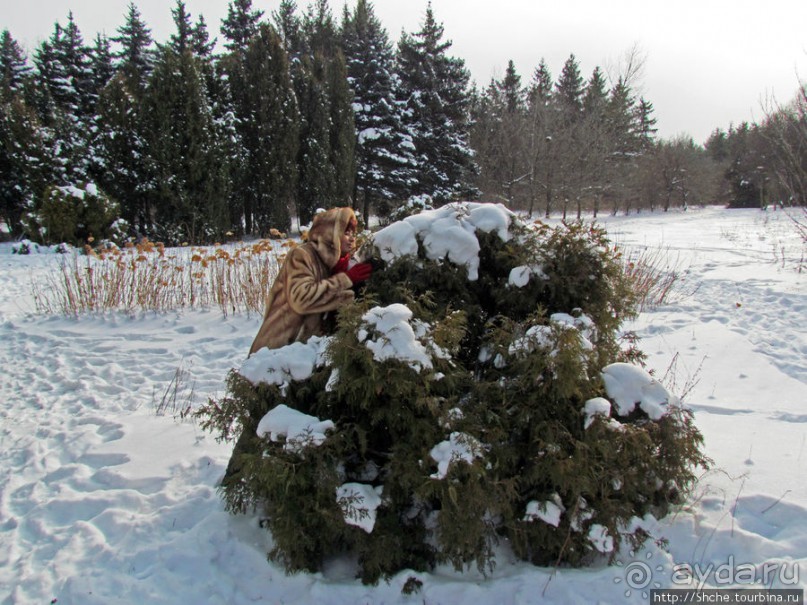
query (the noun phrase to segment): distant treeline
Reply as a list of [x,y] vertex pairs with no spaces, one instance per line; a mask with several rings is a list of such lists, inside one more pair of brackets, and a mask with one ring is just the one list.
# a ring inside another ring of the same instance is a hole
[[531,212],[627,211],[721,201],[742,205],[804,202],[805,149],[795,144],[804,127],[804,99],[770,113],[765,123],[715,131],[704,148],[687,138],[657,140],[652,102],[633,94],[639,57],[633,52],[615,74],[596,69],[585,79],[573,54],[555,82],[543,59],[525,86],[511,61],[504,77],[481,89],[472,84],[463,60],[449,55],[450,45],[429,4],[419,32],[403,33],[394,46],[368,0],[359,0],[335,19],[326,0],[316,0],[301,12],[293,0],[283,0],[272,16],[253,9],[251,0],[232,0],[220,28],[221,40],[212,39],[203,16],[194,19],[179,0],[171,12],[176,30],[165,43],[156,43],[133,2],[113,38],[98,35],[86,45],[71,13],[29,57],[7,29],[0,38],[0,218],[14,235],[47,241],[110,237],[113,233],[145,236],[171,243],[199,243],[289,229],[294,215],[304,225],[319,207],[349,204],[383,219],[412,196],[430,195],[435,205],[462,198],[498,201]]

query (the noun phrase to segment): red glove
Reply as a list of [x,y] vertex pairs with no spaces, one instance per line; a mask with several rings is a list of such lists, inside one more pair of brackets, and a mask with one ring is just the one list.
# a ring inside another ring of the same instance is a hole
[[350,254],[346,254],[338,260],[332,269],[332,274],[336,274],[339,273],[344,272],[348,269],[350,258]]
[[373,270],[369,262],[363,262],[355,265],[351,268],[347,270],[346,274],[351,280],[354,285],[366,281],[370,276]]

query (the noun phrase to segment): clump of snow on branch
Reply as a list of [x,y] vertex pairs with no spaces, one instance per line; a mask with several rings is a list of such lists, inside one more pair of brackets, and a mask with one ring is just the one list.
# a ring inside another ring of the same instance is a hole
[[510,272],[508,278],[508,285],[512,287],[521,288],[527,285],[532,277],[544,280],[548,279],[542,268],[538,265],[528,266],[524,265],[522,266],[514,267]]
[[562,514],[565,510],[559,495],[556,493],[552,495],[552,500],[543,502],[533,501],[528,502],[523,520],[528,521],[540,520],[555,527],[559,526]]
[[448,440],[442,442],[433,447],[430,452],[431,458],[437,462],[438,469],[436,473],[432,474],[430,478],[441,479],[445,478],[451,465],[459,461],[465,462],[469,464],[473,463],[474,459],[482,457],[485,447],[474,437],[465,433],[457,432],[452,432]]
[[457,265],[466,267],[469,281],[474,281],[478,279],[480,245],[476,235],[477,230],[487,233],[495,232],[503,242],[510,241],[511,235],[508,229],[515,216],[501,204],[485,204],[469,202],[448,204],[438,209],[428,210],[406,218],[375,233],[373,240],[383,260],[390,262],[398,258],[417,254],[419,240],[422,244],[427,257],[431,260],[448,260]]
[[592,524],[589,530],[588,537],[589,540],[596,550],[604,554],[611,553],[614,549],[614,541],[612,536],[610,536],[606,527],[599,524]]
[[611,407],[611,403],[607,399],[600,397],[587,400],[584,406],[583,411],[585,415],[584,425],[584,429],[588,429],[598,415],[608,420],[608,426],[614,429],[622,429],[623,425],[610,417]]
[[409,323],[414,313],[403,304],[397,303],[384,307],[374,307],[364,314],[362,319],[368,328],[360,328],[358,336],[359,342],[364,342],[365,346],[372,351],[375,360],[380,361],[395,359],[407,362],[418,372],[424,369],[431,369],[433,365],[427,349],[417,338],[425,336],[425,327],[421,322]]
[[372,533],[375,523],[377,514],[376,510],[382,503],[383,486],[374,487],[370,485],[359,483],[346,483],[336,488],[336,498],[347,524],[359,527],[368,533]]
[[608,397],[615,403],[618,414],[624,416],[630,414],[638,404],[643,411],[653,420],[659,420],[668,413],[671,407],[680,406],[680,400],[668,392],[666,388],[645,370],[637,366],[626,363],[614,363],[603,368],[602,375]]
[[[521,352],[530,353],[540,348],[551,349],[557,344],[553,334],[553,326],[568,329],[578,330],[580,336],[582,348],[587,351],[591,351],[594,347],[591,342],[595,330],[593,321],[587,316],[574,317],[565,313],[555,313],[550,316],[550,325],[538,325],[530,327],[523,336],[514,340],[507,351],[512,355]],[[550,352],[554,357],[559,352],[555,349]]]
[[277,349],[262,348],[254,353],[242,363],[239,372],[242,376],[254,384],[265,383],[283,386],[288,384],[292,381],[300,381],[309,378],[317,368],[326,364],[326,350],[331,338],[314,336],[304,343],[296,342]]
[[280,441],[281,436],[286,438],[284,449],[298,453],[306,446],[320,446],[326,438],[325,431],[336,428],[332,420],[324,420],[305,414],[281,404],[269,411],[260,421],[257,430],[258,437],[267,437],[273,441]]

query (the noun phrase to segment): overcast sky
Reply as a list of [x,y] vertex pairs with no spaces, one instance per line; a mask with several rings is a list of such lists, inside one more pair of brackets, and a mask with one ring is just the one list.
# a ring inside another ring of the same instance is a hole
[[[431,0],[435,18],[445,26],[445,37],[454,42],[450,54],[463,59],[480,87],[502,76],[510,58],[526,84],[543,57],[556,80],[568,55],[574,52],[586,80],[596,65],[616,76],[629,49],[637,47],[645,60],[640,93],[653,103],[660,136],[667,138],[686,133],[701,144],[716,127],[727,129],[731,123],[761,120],[765,103],[772,98],[782,103],[792,100],[800,80],[807,80],[807,2],[803,0],[567,0],[550,2],[541,0]],[[88,45],[99,31],[113,37],[124,20],[129,0],[4,0],[0,23],[29,53],[52,33],[54,22],[65,23],[70,9]],[[395,43],[403,29],[411,33],[420,29],[428,0],[374,0],[375,12]],[[174,31],[170,11],[174,0],[134,0],[156,41],[164,41]],[[202,13],[212,35],[216,36],[230,0],[184,0],[194,20]],[[253,7],[270,16],[281,0],[253,0]],[[340,19],[344,0],[330,0],[334,15]],[[305,8],[309,0],[297,0],[298,7]],[[356,0],[347,0],[351,8]]]

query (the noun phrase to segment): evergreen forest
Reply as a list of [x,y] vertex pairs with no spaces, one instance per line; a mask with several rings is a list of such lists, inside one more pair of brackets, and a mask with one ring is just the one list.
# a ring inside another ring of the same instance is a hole
[[6,225],[4,235],[50,243],[141,237],[172,244],[203,243],[243,237],[264,237],[310,221],[317,208],[348,204],[383,221],[414,196],[429,196],[436,206],[455,200],[497,201],[530,215],[634,212],[706,203],[725,203],[740,207],[803,205],[807,194],[807,97],[803,86],[793,102],[767,110],[764,121],[715,130],[703,146],[686,137],[659,139],[652,100],[637,95],[637,71],[630,62],[614,74],[597,67],[590,75],[581,73],[579,60],[572,54],[555,76],[541,58],[532,75],[519,74],[511,60],[503,77],[482,85],[473,82],[463,60],[453,55],[443,25],[428,4],[420,29],[391,40],[368,0],[358,0],[336,16],[326,0],[313,0],[306,8],[285,0],[269,15],[253,8],[251,0],[232,0],[215,37],[202,15],[190,15],[183,0],[176,0],[171,11],[175,28],[167,41],[154,40],[135,3],[130,3],[113,37],[84,38],[71,12],[30,55],[6,29],[0,35],[0,222]]

